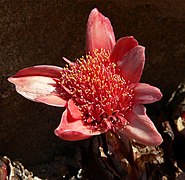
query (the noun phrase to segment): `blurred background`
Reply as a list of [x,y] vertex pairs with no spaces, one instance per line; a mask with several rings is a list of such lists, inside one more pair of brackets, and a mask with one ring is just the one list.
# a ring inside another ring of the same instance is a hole
[[26,0],[17,0],[13,1],[9,0],[0,0],[0,81],[1,79],[0,95],[0,155],[6,155],[13,159],[18,159],[26,166],[30,167],[43,162],[48,162],[52,160],[57,153],[63,155],[67,152],[73,152],[87,141],[75,142],[68,142],[61,140],[53,134],[54,129],[58,126],[63,109],[52,107],[42,104],[31,102],[17,94],[13,85],[8,82],[7,78],[23,68],[40,64],[50,64],[58,66],[64,66],[63,56],[73,61],[85,54],[85,47],[86,25],[88,16],[91,10],[96,7],[99,11],[110,19],[115,33],[116,39],[125,36],[133,35],[138,41],[142,45],[146,47],[146,62],[144,72],[142,78],[142,82],[148,83],[161,89],[164,96],[160,102],[149,107],[150,109],[155,108],[162,108],[178,85],[185,80],[184,69],[185,71],[185,3],[181,0],[165,0],[161,1],[151,0],[106,0],[108,1],[100,0],[55,0],[51,1],[47,0],[34,1]]

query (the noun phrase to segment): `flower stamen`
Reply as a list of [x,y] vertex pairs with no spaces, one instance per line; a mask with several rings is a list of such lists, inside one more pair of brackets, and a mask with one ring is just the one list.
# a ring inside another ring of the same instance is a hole
[[113,126],[117,128],[122,128],[128,123],[124,118],[124,116],[132,106],[133,90],[129,87],[129,83],[123,77],[117,73],[119,70],[115,64],[109,60],[110,52],[103,49],[99,50],[96,50],[92,53],[87,55],[77,60],[77,62],[65,67],[61,72],[61,81],[60,83],[63,90],[61,94],[62,98],[68,98],[73,100],[79,108],[82,113],[82,118],[84,125],[88,126],[92,130],[100,130],[108,126],[107,122],[115,125]]

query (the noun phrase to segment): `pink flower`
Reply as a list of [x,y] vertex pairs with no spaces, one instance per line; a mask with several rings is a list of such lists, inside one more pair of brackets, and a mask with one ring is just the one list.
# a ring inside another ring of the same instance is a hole
[[147,116],[145,107],[140,104],[145,104],[152,103],[161,99],[162,95],[159,89],[144,83],[139,83],[143,69],[145,61],[144,47],[140,46],[136,40],[132,37],[123,37],[116,42],[112,26],[108,18],[104,17],[97,9],[93,9],[89,17],[87,25],[87,56],[79,59],[74,63],[64,58],[69,64],[64,68],[46,65],[35,66],[23,69],[19,71],[7,80],[15,84],[17,92],[29,99],[37,102],[41,102],[50,105],[66,108],[62,116],[60,124],[55,131],[56,135],[63,139],[72,141],[84,139],[112,130],[119,134],[122,133],[128,137],[146,145],[161,145],[162,139],[149,117]]

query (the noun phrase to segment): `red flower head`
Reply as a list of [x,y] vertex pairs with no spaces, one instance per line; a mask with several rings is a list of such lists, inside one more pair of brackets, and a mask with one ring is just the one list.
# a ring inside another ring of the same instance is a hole
[[87,25],[87,55],[79,59],[74,63],[64,58],[69,64],[64,68],[53,66],[43,65],[26,68],[17,72],[14,76],[7,79],[16,85],[16,89],[18,93],[31,100],[44,103],[50,105],[66,108],[62,116],[60,124],[55,131],[56,135],[63,139],[72,141],[84,139],[112,130],[118,133],[122,133],[128,137],[146,145],[159,145],[163,140],[152,122],[146,114],[146,109],[142,104],[152,103],[161,99],[162,95],[158,88],[143,83],[139,83],[143,69],[145,61],[144,47],[140,46],[136,40],[132,37],[124,37],[115,42],[115,36],[109,19],[103,16],[97,9],[93,9],[89,17]]

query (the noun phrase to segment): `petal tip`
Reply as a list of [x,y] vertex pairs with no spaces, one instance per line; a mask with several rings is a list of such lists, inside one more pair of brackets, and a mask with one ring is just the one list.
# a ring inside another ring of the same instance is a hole
[[159,133],[157,134],[152,138],[152,136],[150,140],[149,138],[148,141],[141,141],[141,143],[146,145],[149,146],[159,146],[163,141],[163,139]]
[[57,127],[54,131],[55,135],[58,136],[59,136],[59,131]]
[[91,10],[90,15],[92,14],[99,13],[99,12],[97,8],[95,8]]
[[161,135],[157,130],[156,128],[155,132],[153,132],[150,136],[150,138],[149,138],[144,141],[143,140],[143,144],[147,145],[148,146],[159,146],[161,143],[162,145],[163,139]]
[[9,77],[7,80],[11,83],[13,83],[13,77]]
[[102,18],[100,17],[107,18],[101,14],[98,10],[99,9],[95,8],[90,12],[89,17],[88,21],[89,19],[90,21],[94,18]]
[[159,92],[158,96],[159,100],[163,97],[163,95],[161,91],[160,90],[159,88]]
[[163,139],[161,135],[159,134],[158,138],[156,138],[155,145],[156,146],[158,146],[163,143]]

